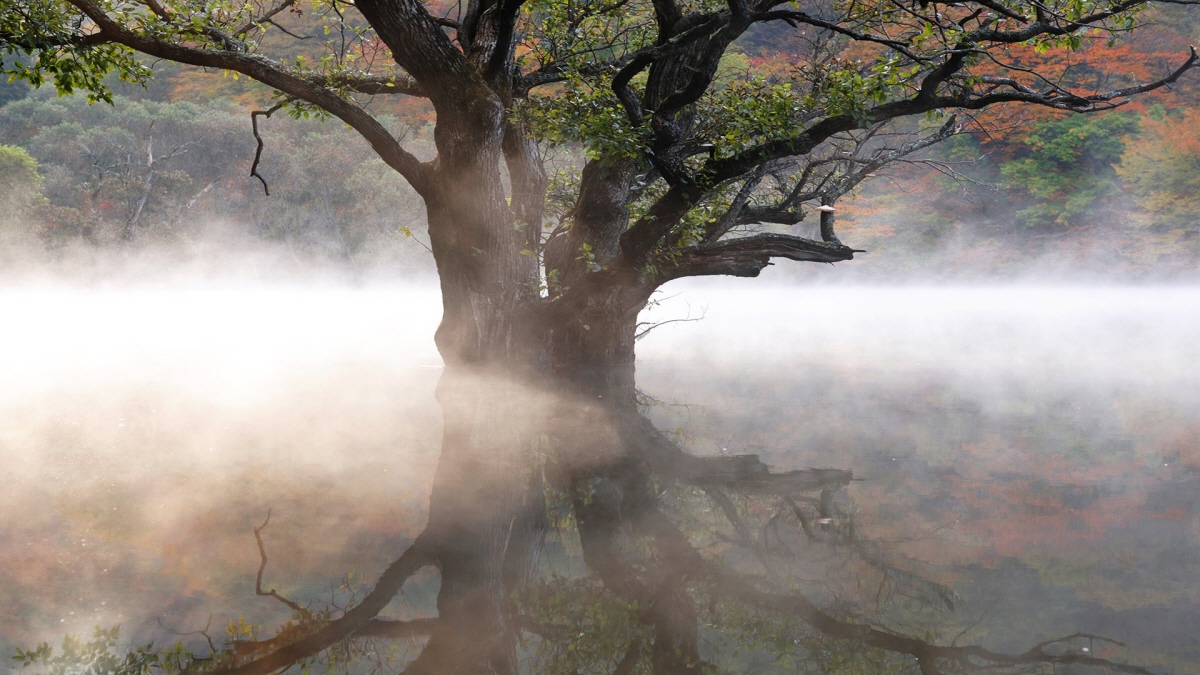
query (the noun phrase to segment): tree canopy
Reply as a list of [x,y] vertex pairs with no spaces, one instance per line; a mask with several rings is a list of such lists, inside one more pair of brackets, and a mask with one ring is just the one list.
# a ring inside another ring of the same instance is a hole
[[[421,161],[370,113],[371,97],[405,96],[426,98],[436,111],[443,139],[467,116],[494,117],[546,146],[577,142],[587,148],[593,171],[622,160],[637,163],[637,180],[623,188],[633,219],[602,233],[571,227],[571,209],[587,197],[588,178],[575,167],[553,175],[549,213],[543,196],[546,176],[512,167],[511,219],[526,222],[557,215],[564,227],[527,237],[520,248],[540,258],[544,240],[565,239],[566,254],[549,245],[541,276],[565,279],[548,293],[556,296],[579,271],[606,271],[605,279],[637,270],[637,285],[655,285],[680,276],[720,273],[753,274],[774,257],[834,261],[853,255],[828,234],[824,242],[761,232],[735,244],[731,235],[755,223],[795,224],[804,214],[803,204],[832,203],[884,164],[963,128],[950,114],[1016,101],[1076,112],[1112,108],[1134,95],[1171,83],[1196,62],[1186,54],[1154,80],[1124,83],[1116,72],[1057,73],[1036,55],[1120,39],[1141,21],[1149,2],[817,3],[540,2],[476,3],[464,8],[417,3],[342,3],[126,2],[21,0],[0,15],[5,74],[108,101],[107,74],[142,83],[151,73],[135,53],[244,75],[268,85],[293,114],[332,115],[360,132],[380,156],[427,198],[434,194],[434,162]],[[729,57],[732,44],[763,26],[789,25],[785,68],[738,67]],[[895,143],[892,120],[918,114],[943,119],[918,138]],[[452,148],[439,147],[441,164],[452,161]]]

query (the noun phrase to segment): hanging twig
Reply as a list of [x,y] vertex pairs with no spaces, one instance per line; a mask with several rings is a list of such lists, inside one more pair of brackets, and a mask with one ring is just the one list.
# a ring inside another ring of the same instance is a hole
[[266,196],[270,195],[268,183],[265,180],[258,172],[258,168],[264,146],[264,142],[259,132],[258,125],[258,116],[270,117],[274,113],[293,100],[289,98],[276,104],[267,110],[256,110],[251,112],[252,128],[252,132],[257,144],[255,154],[250,173],[250,176],[258,179],[262,184],[264,188],[264,192]]
[[270,508],[263,524],[254,528],[254,534],[260,553],[261,562],[256,577],[256,595],[273,597],[290,608],[297,613],[304,614],[308,612],[304,607],[278,594],[274,588],[269,591],[262,590],[262,579],[268,559],[260,532],[269,524],[271,513]]

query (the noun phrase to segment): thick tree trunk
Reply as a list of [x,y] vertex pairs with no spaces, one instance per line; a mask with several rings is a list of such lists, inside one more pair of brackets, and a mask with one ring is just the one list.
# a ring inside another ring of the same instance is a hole
[[[661,572],[638,573],[628,544],[639,536],[638,517],[658,504],[644,454],[630,451],[628,422],[637,416],[634,353],[635,320],[645,298],[639,289],[618,288],[590,297],[586,309],[549,318],[533,310],[541,301],[536,263],[545,178],[533,147],[520,128],[504,124],[500,100],[482,98],[453,118],[439,114],[436,140],[440,154],[426,195],[431,243],[440,276],[444,313],[435,339],[447,367],[436,393],[444,415],[443,447],[434,481],[427,532],[441,574],[438,627],[411,672],[516,672],[516,627],[511,599],[535,570],[545,531],[543,463],[556,487],[572,494],[587,562],[612,590],[645,605],[657,636],[652,654],[657,672],[688,672],[697,665],[694,612],[681,581]],[[561,267],[565,279],[575,282],[615,257],[628,217],[625,207],[639,167],[627,161],[589,165],[567,245],[546,252],[547,268]],[[506,201],[500,162],[506,164],[513,195]]]
[[536,562],[545,525],[540,478],[533,472],[539,427],[536,391],[512,373],[499,369],[489,372],[449,365],[438,387],[437,397],[443,411],[444,425],[442,452],[434,481],[427,530],[436,549],[442,584],[438,598],[439,629],[432,638],[449,649],[432,651],[446,658],[429,672],[515,672],[509,616],[509,595],[526,581]]
[[645,556],[634,542],[647,536],[646,518],[652,518],[658,507],[658,491],[645,445],[638,436],[641,431],[635,384],[634,341],[637,313],[616,302],[607,307],[598,302],[586,323],[575,322],[556,331],[553,340],[557,381],[569,395],[558,399],[552,427],[560,454],[558,483],[570,493],[586,564],[603,580],[606,588],[641,607],[641,619],[654,628],[649,660],[655,674],[700,673],[696,609],[688,593],[688,581],[673,570]]
[[[445,314],[437,336],[447,367],[437,391],[444,418],[443,448],[433,488],[427,532],[436,546],[442,580],[438,600],[440,627],[416,665],[417,672],[515,672],[515,633],[509,600],[528,580],[536,565],[546,527],[541,452],[553,453],[554,484],[574,494],[588,564],[616,591],[653,604],[661,617],[680,615],[679,588],[664,590],[666,600],[657,600],[659,582],[648,585],[631,573],[625,548],[634,534],[629,517],[654,500],[643,457],[626,452],[623,423],[636,413],[634,339],[637,311],[623,305],[623,298],[599,299],[585,317],[566,320],[561,326],[520,322],[531,313],[521,310],[537,296],[511,293],[512,283],[491,286],[480,281],[522,274],[520,268],[461,256],[462,240],[438,241],[441,219],[480,211],[461,206],[454,216],[431,208],[430,219],[442,280]],[[693,661],[686,638],[669,650]],[[584,500],[586,485],[602,492]],[[664,628],[664,635],[690,634]],[[509,226],[506,230],[520,236],[520,229]],[[548,437],[550,448],[538,444]]]
[[439,158],[426,199],[431,243],[441,282],[443,317],[435,338],[446,367],[437,391],[444,424],[442,450],[434,481],[427,530],[441,574],[438,628],[414,668],[418,672],[517,672],[509,604],[510,593],[526,580],[536,561],[544,528],[541,479],[533,473],[545,399],[537,384],[545,372],[537,327],[522,322],[523,309],[538,298],[535,260],[520,253],[526,246],[526,231],[516,227],[504,193],[501,175],[504,129],[498,100],[483,100],[461,119],[439,121],[437,136]]

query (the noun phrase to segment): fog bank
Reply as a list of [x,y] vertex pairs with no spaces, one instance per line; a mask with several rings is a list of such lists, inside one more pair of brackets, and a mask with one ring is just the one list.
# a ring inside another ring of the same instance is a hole
[[[662,325],[639,342],[639,382],[654,420],[700,454],[755,452],[777,468],[839,467],[865,479],[851,488],[861,535],[893,542],[890,554],[959,593],[958,628],[986,616],[967,638],[1014,650],[1049,635],[1093,630],[1128,642],[1134,659],[1196,673],[1200,645],[1194,635],[1173,628],[1200,614],[1200,508],[1194,498],[1200,482],[1200,287],[1179,286],[788,287],[734,283],[672,286],[645,321],[700,316],[702,321]],[[0,504],[0,582],[9,600],[0,619],[1,648],[121,622],[126,638],[157,639],[238,618],[268,622],[281,618],[277,603],[253,595],[258,558],[251,530],[271,512],[267,584],[293,597],[325,602],[347,572],[369,582],[421,526],[440,437],[440,415],[432,397],[441,366],[431,337],[441,315],[436,290],[425,286],[190,286],[171,287],[28,287],[0,291],[0,314],[9,328],[0,335],[0,460],[11,470]],[[430,606],[428,578],[407,599],[417,608]]]

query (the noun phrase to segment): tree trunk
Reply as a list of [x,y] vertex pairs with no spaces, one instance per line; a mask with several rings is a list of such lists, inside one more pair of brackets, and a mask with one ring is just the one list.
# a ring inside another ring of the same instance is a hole
[[[444,312],[435,338],[446,367],[436,393],[444,418],[442,451],[434,481],[427,532],[441,573],[438,627],[410,672],[517,672],[513,598],[534,572],[547,526],[543,501],[545,477],[573,496],[587,563],[611,589],[645,605],[658,636],[653,651],[656,672],[688,672],[697,665],[694,612],[682,582],[660,572],[641,574],[633,569],[629,542],[638,536],[638,515],[658,504],[643,454],[629,451],[627,423],[637,415],[634,354],[635,319],[646,297],[640,289],[618,288],[588,298],[586,309],[549,318],[533,309],[541,302],[537,256],[545,178],[534,148],[520,128],[503,122],[502,105],[495,97],[477,100],[461,115],[439,117],[436,136],[439,153],[426,197],[431,244],[440,278]],[[547,267],[557,264],[569,280],[578,280],[612,259],[628,218],[625,205],[639,168],[631,162],[595,163],[587,169],[567,246],[546,253]],[[506,201],[500,162],[507,166],[513,197]]]
[[[555,469],[554,483],[578,496],[590,477],[601,476],[600,489],[607,492],[580,508],[578,514],[588,562],[615,589],[632,578],[627,594],[653,603],[654,594],[630,576],[624,550],[633,533],[628,518],[631,509],[654,498],[641,457],[626,454],[621,427],[627,415],[636,415],[634,340],[637,309],[629,310],[621,297],[598,298],[584,319],[574,318],[555,326],[529,320],[528,309],[539,297],[522,262],[533,259],[517,250],[508,262],[471,254],[480,237],[491,237],[487,251],[499,248],[496,238],[511,237],[502,244],[514,249],[524,242],[523,230],[497,210],[487,223],[487,191],[462,190],[456,200],[430,204],[430,232],[442,282],[444,316],[436,338],[447,367],[436,392],[444,417],[443,447],[433,486],[427,532],[437,548],[442,585],[438,595],[439,627],[415,666],[415,672],[477,671],[515,674],[515,636],[509,600],[535,570],[546,528],[542,466]],[[542,438],[549,438],[553,461],[543,462]]]

